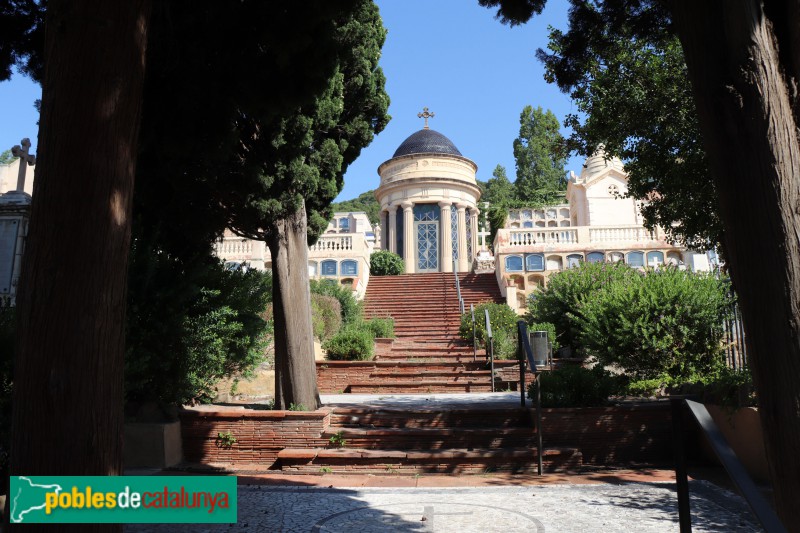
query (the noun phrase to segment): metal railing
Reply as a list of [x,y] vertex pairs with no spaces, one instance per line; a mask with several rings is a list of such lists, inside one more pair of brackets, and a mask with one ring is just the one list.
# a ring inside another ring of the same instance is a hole
[[494,350],[493,335],[491,327],[491,322],[488,309],[484,309],[485,317],[486,343],[486,351],[490,364],[491,388],[491,392],[495,392],[495,382],[494,359]]
[[477,349],[476,326],[475,317],[474,304],[470,304],[471,317],[472,325],[473,350],[473,362],[477,362]]
[[527,324],[523,319],[517,322],[518,328],[518,358],[520,370],[520,385],[519,383],[521,407],[526,407],[525,388],[526,361],[534,377],[533,383],[535,391],[535,395],[533,399],[536,415],[537,450],[538,468],[538,475],[542,476],[543,468],[543,446],[540,373],[537,368],[530,343],[527,328]]
[[455,260],[453,260],[453,270],[454,274],[455,282],[459,304],[460,314],[463,315],[465,311],[465,306],[464,301],[462,297],[460,286],[460,281],[459,279]]
[[673,441],[675,456],[675,469],[678,500],[680,533],[692,532],[691,521],[689,489],[685,449],[683,440],[685,431],[683,416],[687,407],[692,416],[696,420],[718,458],[767,533],[781,533],[787,531],[757,487],[717,426],[704,405],[686,398],[671,398],[672,413]]

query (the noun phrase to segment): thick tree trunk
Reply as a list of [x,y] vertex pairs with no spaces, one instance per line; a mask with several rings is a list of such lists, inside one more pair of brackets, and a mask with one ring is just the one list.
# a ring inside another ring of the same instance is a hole
[[[19,332],[15,363],[11,457],[11,475],[118,475],[122,470],[123,384],[127,261],[130,237],[130,218],[143,80],[149,0],[110,2],[103,0],[51,0],[47,7],[46,36],[41,125],[30,231],[25,254],[18,303]],[[59,525],[58,531],[117,531],[122,527],[114,525]],[[28,524],[24,531],[38,530]]]
[[[698,108],[704,140],[719,195],[721,216],[725,229],[725,247],[731,275],[741,302],[752,368],[758,395],[778,513],[790,531],[800,531],[800,507],[797,503],[800,492],[800,317],[800,142],[793,106],[796,95],[788,40],[782,42],[763,11],[760,0],[726,1],[673,0],[675,24],[682,42]],[[785,2],[766,2],[774,12],[786,17]],[[797,27],[797,19],[788,22],[789,27]]]
[[275,409],[287,409],[293,404],[306,410],[315,410],[320,406],[315,365],[308,268],[307,224],[305,208],[293,215],[277,221],[272,236],[268,242],[272,257],[274,334],[275,350]]

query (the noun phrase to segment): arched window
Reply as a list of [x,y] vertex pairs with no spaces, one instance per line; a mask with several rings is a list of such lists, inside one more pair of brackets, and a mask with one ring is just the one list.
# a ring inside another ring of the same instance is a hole
[[349,218],[347,217],[343,217],[339,219],[339,227],[342,232],[348,232],[350,227],[349,222]]
[[583,256],[580,254],[572,254],[567,256],[567,268],[578,267],[583,260]]
[[604,262],[605,260],[605,254],[601,252],[592,252],[588,254],[587,254],[586,258],[587,262],[593,263]]
[[337,276],[337,265],[336,261],[332,260],[325,260],[321,262],[321,276]]
[[523,228],[532,228],[533,226],[533,222],[529,220],[524,222],[523,223]]
[[344,276],[357,276],[357,262],[353,260],[343,260],[340,265],[340,274]]
[[505,268],[507,272],[516,272],[523,271],[523,262],[522,257],[513,255],[515,256],[507,256],[505,259]]
[[675,251],[671,251],[667,253],[666,263],[670,265],[677,266],[681,264],[682,260],[680,252]]
[[652,267],[657,267],[664,264],[664,256],[663,252],[657,251],[652,251],[647,253],[647,266]]
[[637,268],[642,268],[644,265],[644,253],[635,251],[633,252],[629,252],[626,257],[626,262],[629,266]]
[[317,273],[317,267],[318,267],[317,263],[313,261],[309,261],[308,266],[308,274],[310,278],[312,278],[316,277]]
[[529,254],[525,256],[526,270],[529,271],[544,271],[544,256],[541,254]]
[[624,260],[624,256],[625,255],[620,252],[611,252],[609,255],[610,261],[614,263],[621,262]]

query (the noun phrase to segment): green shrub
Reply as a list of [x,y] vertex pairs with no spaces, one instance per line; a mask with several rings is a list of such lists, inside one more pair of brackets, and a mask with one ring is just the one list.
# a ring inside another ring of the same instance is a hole
[[371,360],[374,354],[374,338],[371,331],[368,329],[355,326],[349,326],[342,329],[322,345],[323,350],[325,350],[329,360]]
[[321,343],[332,337],[341,327],[342,323],[341,310],[341,306],[338,300],[331,296],[312,293],[311,298],[312,323],[315,336]]
[[[517,355],[517,322],[520,318],[507,304],[483,303],[475,307],[475,318],[476,322],[475,333],[479,346],[485,346],[486,342],[485,312],[488,308],[494,341],[494,353],[496,358],[503,359],[515,359]],[[471,312],[467,311],[462,315],[459,332],[461,337],[471,343],[473,342]]]
[[708,274],[683,271],[673,268],[662,268],[627,278],[624,283],[609,283],[579,304],[579,315],[575,319],[580,343],[605,366],[615,364],[621,366],[631,378],[644,379],[655,378],[662,374],[677,378],[685,378],[697,373],[710,374],[721,364],[722,321],[730,308],[726,283]]
[[236,374],[247,375],[264,360],[265,342],[268,325],[262,315],[269,299],[270,275],[258,271],[226,270],[216,258],[207,257],[185,262],[146,248],[139,249],[137,243],[132,247],[129,271],[129,292],[125,378],[126,398],[131,407],[152,401],[167,405],[209,401],[216,395],[215,385],[221,379]]
[[370,275],[377,276],[398,275],[405,272],[405,267],[403,259],[397,254],[387,250],[379,250],[371,254],[370,259]]
[[393,318],[389,317],[384,318],[376,317],[363,322],[363,328],[365,328],[371,332],[374,338],[394,338],[394,322]]
[[351,289],[345,287],[333,280],[310,280],[310,289],[312,294],[317,294],[335,297],[339,301],[341,309],[342,323],[346,325],[354,323],[361,319],[361,307],[358,301],[354,297]]
[[593,298],[594,293],[615,282],[637,276],[639,272],[621,263],[596,263],[582,262],[579,266],[561,271],[550,276],[546,287],[529,295],[525,319],[527,323],[550,323],[555,326],[556,338],[560,346],[570,346],[576,350],[580,348],[579,338],[575,320],[581,316],[580,302]]
[[[591,407],[605,405],[611,395],[618,394],[623,387],[625,380],[624,376],[615,376],[597,364],[592,370],[578,366],[567,365],[550,372],[544,372],[540,374],[542,407]],[[532,383],[528,389],[528,397],[533,399],[536,392]]]

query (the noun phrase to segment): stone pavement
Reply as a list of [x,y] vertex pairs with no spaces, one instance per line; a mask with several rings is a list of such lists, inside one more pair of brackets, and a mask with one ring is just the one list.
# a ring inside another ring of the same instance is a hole
[[[125,527],[125,533],[236,532],[445,532],[467,533],[472,532],[597,532],[641,533],[678,531],[676,497],[673,483],[658,481],[625,483],[566,484],[562,483],[519,486],[448,487],[434,486],[400,487],[335,487],[239,484],[238,524],[202,525],[130,525]],[[690,482],[693,530],[712,532],[761,531],[741,498],[706,481],[694,480]]]

